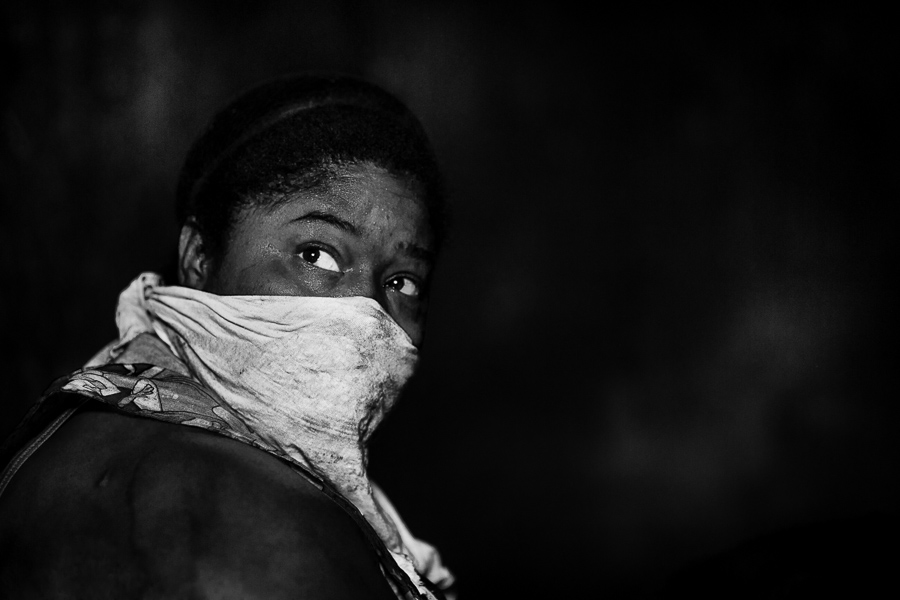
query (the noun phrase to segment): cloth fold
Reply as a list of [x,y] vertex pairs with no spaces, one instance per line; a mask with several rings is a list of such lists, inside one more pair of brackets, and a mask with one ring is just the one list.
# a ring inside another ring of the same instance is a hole
[[[86,369],[67,383],[69,391],[89,391],[102,396],[108,389],[94,368],[106,364],[149,363],[199,383],[208,396],[203,407],[186,411],[179,393],[167,392],[167,383],[142,374],[129,396],[120,401],[149,416],[218,431],[292,461],[326,481],[359,510],[384,543],[397,563],[425,597],[431,596],[421,576],[443,589],[454,581],[433,547],[413,537],[382,491],[367,476],[367,440],[391,408],[414,369],[418,355],[408,336],[374,300],[360,297],[336,298],[281,296],[219,296],[179,286],[164,286],[159,275],[144,272],[121,293],[116,314],[119,339],[105,347],[85,365]],[[182,419],[176,415],[197,415]]]

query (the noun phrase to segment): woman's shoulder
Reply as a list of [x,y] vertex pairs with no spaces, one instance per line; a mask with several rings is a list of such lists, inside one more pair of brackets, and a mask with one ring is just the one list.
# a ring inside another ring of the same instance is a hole
[[240,590],[245,597],[393,597],[364,533],[343,509],[282,461],[248,445],[201,430],[106,412],[78,413],[33,455],[11,482],[0,503],[0,543],[17,547],[19,568],[29,572],[46,571],[66,586],[85,580],[85,570],[92,571],[112,585],[129,587],[132,597],[138,589],[165,596],[183,590],[205,591],[210,598]]

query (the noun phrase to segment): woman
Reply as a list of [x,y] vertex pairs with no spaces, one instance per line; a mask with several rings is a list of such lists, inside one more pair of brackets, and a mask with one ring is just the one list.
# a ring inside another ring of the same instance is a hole
[[7,558],[0,567],[0,587],[11,597],[212,598],[438,598],[453,581],[432,548],[411,536],[386,498],[366,476],[366,442],[413,371],[423,336],[431,269],[442,238],[442,187],[435,158],[420,124],[400,102],[375,86],[347,77],[309,76],[275,80],[248,91],[219,113],[189,153],[178,185],[177,208],[181,226],[177,286],[166,286],[156,274],[144,273],[122,292],[116,314],[120,336],[75,373],[56,382],[7,441],[0,490],[0,544]]

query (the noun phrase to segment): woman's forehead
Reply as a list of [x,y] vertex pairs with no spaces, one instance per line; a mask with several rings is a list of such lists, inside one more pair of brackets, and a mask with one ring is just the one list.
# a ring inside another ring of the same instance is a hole
[[386,169],[370,164],[358,164],[351,166],[343,167],[339,169],[326,192],[324,200],[335,200],[341,204],[348,205],[355,205],[367,202],[377,208],[387,210],[389,202],[384,201],[395,198],[419,205],[424,211],[424,204],[415,192],[411,183],[390,173]]
[[[277,203],[269,210],[263,209],[262,213],[268,215],[267,221],[274,220],[273,225],[289,226],[298,221],[331,225],[359,237],[388,237],[399,241],[402,237],[407,244],[414,244],[430,251],[433,237],[426,205],[406,181],[377,166],[366,164],[341,167],[337,172],[326,189],[313,192],[299,192]],[[261,213],[252,209],[244,216],[250,219]]]

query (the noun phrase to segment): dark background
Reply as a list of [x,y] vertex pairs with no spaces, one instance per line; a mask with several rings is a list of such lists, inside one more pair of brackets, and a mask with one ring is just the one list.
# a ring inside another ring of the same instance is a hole
[[[565,596],[635,597],[658,588],[675,572],[758,536],[847,517],[893,516],[897,501],[896,302],[897,100],[897,37],[885,16],[862,19],[836,11],[765,9],[739,14],[611,14],[563,3],[285,1],[268,3],[169,1],[104,3],[7,3],[3,10],[0,163],[2,289],[0,311],[5,377],[1,433],[7,432],[51,379],[73,369],[113,336],[116,294],[142,270],[160,270],[171,257],[176,239],[172,202],[175,177],[188,146],[214,111],[248,84],[303,68],[337,70],[367,77],[399,95],[418,114],[431,134],[450,181],[454,207],[453,237],[439,268],[421,374],[373,444],[373,470],[416,534],[437,544],[461,581],[462,598]],[[838,556],[861,550],[829,536]]]

